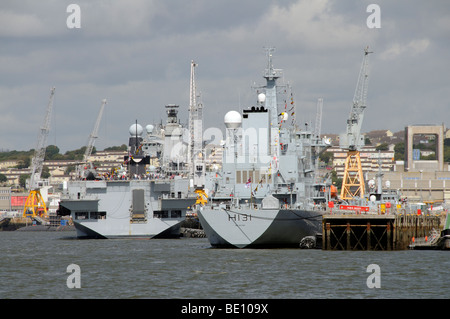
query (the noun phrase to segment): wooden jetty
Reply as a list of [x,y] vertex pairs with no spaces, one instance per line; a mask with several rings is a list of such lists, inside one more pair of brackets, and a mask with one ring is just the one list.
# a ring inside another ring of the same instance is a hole
[[413,238],[412,242],[409,246],[410,249],[419,250],[450,250],[450,229],[445,230],[440,233],[437,230],[433,229],[428,236],[417,238]]
[[409,246],[410,249],[419,250],[450,250],[450,216],[447,212],[446,219],[443,226],[443,230],[439,233],[438,229],[432,229],[431,232],[423,237],[413,238],[411,243]]
[[433,229],[439,229],[440,218],[435,216],[420,214],[334,214],[324,215],[322,221],[322,250],[402,250],[407,249],[411,242],[412,238],[425,237]]

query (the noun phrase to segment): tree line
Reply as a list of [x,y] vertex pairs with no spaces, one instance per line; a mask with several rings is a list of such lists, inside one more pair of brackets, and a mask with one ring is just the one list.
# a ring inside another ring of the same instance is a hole
[[[82,160],[86,149],[86,145],[78,149],[67,151],[63,154],[60,153],[60,148],[54,145],[50,145],[46,147],[45,157],[44,161],[53,160]],[[13,160],[17,160],[18,164],[15,168],[26,168],[30,167],[32,158],[34,156],[35,150],[31,149],[27,151],[20,151],[14,150],[12,151],[0,152],[0,162],[4,161]],[[115,146],[109,147],[104,149],[104,151],[126,151],[127,147],[124,143],[120,146]],[[97,151],[94,146],[92,153],[93,155]]]
[[[82,160],[86,150],[86,145],[78,149],[67,151],[63,154],[60,153],[60,148],[54,145],[50,145],[46,147],[45,157],[44,161],[55,160],[75,160],[80,161]],[[19,163],[13,168],[22,169],[29,168],[35,152],[34,148],[27,151],[18,151],[16,150],[0,152],[0,162],[12,160],[15,160]],[[124,143],[120,146],[114,146],[103,149],[105,151],[126,151],[127,147]],[[26,179],[29,178],[29,174],[24,174],[20,176],[19,183],[20,187],[24,187]],[[50,174],[47,167],[44,165],[41,177],[44,178],[48,178]],[[3,183],[7,182],[7,178],[4,174],[0,174],[0,183]],[[96,154],[97,148],[93,147],[92,154]],[[68,167],[69,171],[73,170],[75,167]]]

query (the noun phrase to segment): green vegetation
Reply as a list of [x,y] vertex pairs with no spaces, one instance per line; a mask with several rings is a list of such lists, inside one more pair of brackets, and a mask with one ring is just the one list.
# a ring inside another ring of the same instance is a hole
[[446,138],[445,140],[444,138],[444,162],[450,162],[450,138]]
[[[396,144],[394,148],[395,154],[394,156],[395,160],[404,160],[405,158],[405,143],[403,142],[399,142],[401,143]],[[430,142],[432,143],[422,144],[414,144],[413,147],[415,149],[435,151],[436,149],[436,145],[434,141]],[[445,140],[444,138],[444,162],[450,162],[450,138],[446,138]],[[433,154],[429,154],[431,155],[421,157],[422,160],[435,160],[437,155]]]
[[[82,159],[83,155],[85,151],[86,147],[83,147],[77,150],[71,151],[67,151],[64,155],[60,154],[60,150],[57,146],[53,145],[49,145],[46,149],[45,156],[45,160],[71,160]],[[0,161],[15,160],[19,161],[17,168],[26,168],[30,166],[32,157],[33,157],[36,150],[32,149],[28,151],[15,151],[0,152]],[[95,147],[93,152],[95,154]]]
[[327,165],[332,165],[333,160],[334,158],[333,153],[325,151],[319,155],[319,159]]
[[122,146],[115,146],[109,147],[104,149],[104,151],[126,151],[127,149],[127,145],[125,144],[120,145]]
[[381,144],[377,146],[376,145],[376,150],[379,151],[385,151],[389,150],[389,145],[387,143],[383,143]]
[[29,151],[18,151],[0,152],[0,162],[4,161],[13,160],[17,160],[19,163],[16,168],[25,168],[29,167],[31,163],[31,159],[34,153],[33,149]]
[[337,173],[334,169],[331,173],[332,180],[332,184],[336,186],[339,192],[341,190],[342,186],[343,179],[342,178],[338,178]]
[[[54,145],[50,145],[46,147],[45,157],[45,161],[54,160],[73,160],[78,161],[82,160],[87,147],[85,146],[75,150],[68,151],[63,154],[60,153],[60,148]],[[12,151],[0,152],[0,162],[9,161],[17,161],[18,163],[14,168],[21,169],[30,168],[32,159],[35,153],[34,149],[27,151],[18,151],[14,150]],[[124,144],[105,148],[105,151],[126,151],[128,147]],[[19,178],[19,183],[20,187],[24,188],[27,180],[30,176],[30,174],[21,174]],[[48,167],[44,165],[42,172],[41,177],[46,178],[50,177],[50,173]],[[0,184],[4,184],[8,182],[7,176],[3,174],[0,174]],[[75,170],[75,165],[71,165],[66,168],[67,174]],[[96,150],[94,146],[92,154],[96,154]]]
[[399,142],[401,143],[396,144],[394,148],[394,160],[398,161],[400,160],[404,160],[405,158],[405,143],[403,142]]
[[[46,147],[45,158],[46,161],[51,160],[82,160],[86,149],[86,145],[78,149],[65,152],[65,153],[61,155],[59,147],[54,145],[50,145]],[[4,161],[13,160],[17,160],[18,164],[15,168],[26,168],[30,167],[32,158],[36,150],[32,149],[28,151],[16,151],[16,150],[4,152],[0,152],[0,162]],[[124,143],[120,146],[114,146],[106,148],[105,147],[105,151],[126,151],[127,147]],[[92,154],[96,154],[96,149],[94,146]]]

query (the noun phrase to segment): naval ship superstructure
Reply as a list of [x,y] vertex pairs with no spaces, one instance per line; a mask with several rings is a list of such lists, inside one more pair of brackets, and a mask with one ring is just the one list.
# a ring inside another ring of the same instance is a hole
[[185,218],[187,209],[195,203],[197,197],[190,189],[190,180],[188,172],[187,146],[183,141],[183,135],[185,131],[177,119],[178,105],[166,105],[167,118],[166,125],[148,125],[144,128],[136,122],[129,129],[128,155],[124,159],[124,164],[109,176],[69,181],[63,191],[63,197],[60,202],[58,214],[62,216],[70,215],[76,229],[78,238],[171,238],[180,236],[180,224]]
[[276,84],[282,75],[282,70],[272,68],[272,49],[267,52],[267,66],[263,74],[266,81],[264,86],[256,88],[256,105],[242,112],[230,111],[225,116],[226,138],[223,144],[223,158],[222,169],[206,178],[209,195],[208,202],[205,206],[199,208],[197,214],[212,247],[241,248],[299,247],[301,240],[307,236],[314,236],[321,232],[321,223],[327,198],[326,185],[316,183],[316,162],[320,153],[328,147],[327,143],[307,128],[299,129],[295,122],[291,121],[296,108],[291,108],[292,101],[285,97],[291,86]]

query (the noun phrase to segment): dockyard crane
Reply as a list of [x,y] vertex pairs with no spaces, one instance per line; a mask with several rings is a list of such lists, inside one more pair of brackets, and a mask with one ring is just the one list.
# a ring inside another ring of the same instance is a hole
[[47,218],[47,208],[44,200],[40,192],[40,180],[43,167],[43,163],[45,158],[46,145],[48,134],[50,129],[51,117],[53,105],[53,100],[55,91],[55,87],[52,87],[43,126],[40,129],[38,136],[38,142],[31,164],[31,174],[28,186],[30,192],[25,203],[23,213],[23,217],[29,217],[33,218],[42,216]]
[[317,104],[316,117],[315,122],[314,133],[314,137],[320,140],[321,128],[322,118],[323,102],[323,98],[319,98]]
[[368,57],[371,52],[367,46],[364,50],[364,55],[360,70],[350,115],[347,121],[347,129],[346,133],[340,135],[340,148],[347,150],[343,182],[342,181],[341,200],[351,200],[359,197],[363,199],[365,192],[365,188],[360,156],[360,150],[364,144],[364,138],[361,132],[361,128],[363,120],[364,112],[367,106],[366,104],[369,72],[368,67]]
[[89,137],[88,143],[84,154],[83,159],[82,165],[78,165],[78,176],[82,178],[87,178],[90,170],[93,169],[92,164],[91,162],[88,162],[90,156],[91,156],[95,142],[98,137],[98,132],[104,108],[107,102],[106,99],[103,99],[93,130]]
[[[323,98],[318,98],[316,110],[316,114],[315,125],[313,134],[314,138],[318,141],[320,141],[322,116],[323,102]],[[315,177],[316,181],[318,179],[319,167],[319,156],[317,153],[315,160]]]
[[205,204],[207,196],[204,190],[205,180],[205,165],[203,147],[203,106],[201,102],[197,103],[196,99],[195,68],[198,64],[191,60],[190,88],[189,122],[190,143],[188,154],[188,160],[190,164],[190,173],[197,196],[197,204]]
[[196,98],[195,75],[195,68],[197,65],[192,59],[191,63],[190,76],[190,81],[189,112],[189,140],[188,155],[188,159],[190,174],[193,175],[193,171],[194,167],[193,168],[192,162],[194,151],[194,136],[195,132],[194,123],[196,115]]

